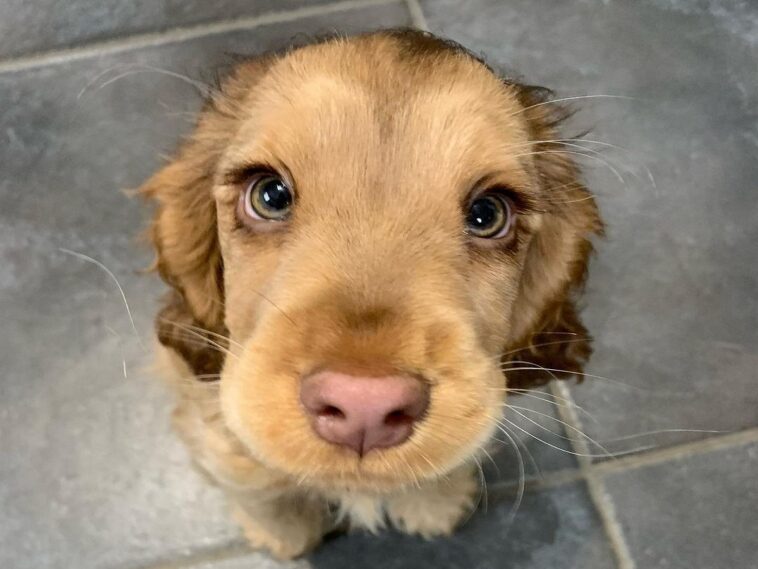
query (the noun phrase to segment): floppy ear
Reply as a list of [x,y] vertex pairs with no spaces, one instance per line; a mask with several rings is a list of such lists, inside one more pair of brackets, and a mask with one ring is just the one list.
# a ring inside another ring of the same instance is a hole
[[222,83],[205,105],[201,112],[194,132],[181,146],[174,159],[155,174],[138,190],[138,194],[156,204],[148,235],[156,254],[154,268],[172,289],[156,321],[157,336],[162,344],[177,351],[198,375],[218,374],[223,363],[223,355],[214,344],[227,334],[224,325],[223,261],[219,247],[215,201],[213,197],[213,186],[218,163],[227,142],[236,133],[240,120],[238,116],[244,99],[268,67],[264,58],[239,65],[230,77]]
[[[539,367],[563,371],[519,370],[507,374],[509,387],[521,388],[544,384],[554,377],[564,378],[582,370],[592,351],[590,336],[579,318],[575,303],[585,281],[588,261],[593,249],[589,238],[602,234],[603,226],[594,197],[581,182],[579,171],[569,152],[576,152],[560,142],[534,142],[535,160],[542,191],[548,205],[541,226],[530,243],[513,316],[513,341],[504,354],[504,361],[525,362],[511,367]],[[530,127],[530,135],[533,141],[551,141],[562,138],[557,133],[557,125],[567,117],[567,112],[546,101],[550,92],[536,87],[520,87],[520,96]]]

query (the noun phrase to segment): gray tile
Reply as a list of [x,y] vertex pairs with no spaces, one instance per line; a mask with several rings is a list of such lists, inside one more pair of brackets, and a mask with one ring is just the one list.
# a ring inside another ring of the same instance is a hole
[[83,0],[64,2],[53,0],[5,0],[0,6],[0,59],[28,53],[72,46],[92,41],[103,40],[136,33],[155,32],[178,26],[188,26],[243,17],[253,17],[268,13],[326,4],[330,0],[222,0],[211,2],[200,0],[136,0],[128,2],[109,0],[94,2]]
[[758,443],[736,447],[687,458],[682,460],[615,474],[607,479],[607,488],[613,500],[628,543],[638,567],[649,569],[710,569],[719,568],[750,569],[755,567],[758,559],[758,536],[756,516],[758,509]]
[[[631,151],[603,151],[600,156],[624,172],[624,186],[597,160],[585,160],[588,183],[596,191],[608,225],[608,237],[597,243],[598,255],[590,271],[585,317],[596,340],[596,352],[588,372],[611,379],[589,379],[573,391],[579,403],[597,418],[585,424],[589,434],[617,452],[706,436],[702,433],[676,433],[607,441],[634,434],[664,429],[733,430],[758,425],[758,392],[754,388],[758,373],[758,265],[755,261],[755,245],[758,241],[758,201],[753,197],[758,171],[758,76],[754,71],[758,48],[755,34],[758,6],[744,2],[622,2],[542,0],[474,0],[462,11],[455,0],[429,0],[421,3],[431,27],[461,41],[505,68],[521,71],[528,81],[558,89],[558,96],[614,94],[636,98],[632,100],[595,98],[574,103],[581,110],[569,132],[592,126],[589,138],[622,146]],[[648,165],[657,183],[653,189],[643,165]]]
[[583,486],[576,484],[537,493],[527,493],[514,519],[511,515],[513,502],[505,501],[490,504],[488,513],[476,515],[452,537],[431,541],[388,533],[377,536],[362,534],[339,537],[327,543],[308,559],[315,569],[335,569],[360,567],[364,569],[395,569],[411,567],[415,569],[499,569],[512,568],[527,569],[560,568],[611,569],[614,564],[602,529]]
[[224,559],[204,562],[192,565],[190,569],[312,569],[307,560],[301,559],[290,561],[281,561],[275,560],[265,554],[256,552],[253,552],[246,555]]
[[192,471],[186,453],[168,429],[169,397],[144,368],[147,357],[134,335],[115,283],[96,266],[58,251],[62,247],[87,254],[107,265],[124,287],[140,334],[148,345],[155,302],[162,288],[154,279],[134,274],[150,260],[132,241],[145,220],[139,204],[126,198],[118,189],[136,186],[158,166],[160,153],[170,151],[189,124],[184,112],[196,110],[200,100],[184,83],[156,74],[137,74],[77,96],[88,81],[115,65],[136,63],[196,74],[229,60],[228,52],[253,53],[284,44],[297,32],[313,33],[335,28],[349,31],[371,26],[408,23],[404,6],[399,4],[196,40],[191,42],[0,75],[0,255],[0,357],[3,372],[0,397],[0,566],[15,568],[134,566],[207,547],[215,547],[237,537],[219,493]]

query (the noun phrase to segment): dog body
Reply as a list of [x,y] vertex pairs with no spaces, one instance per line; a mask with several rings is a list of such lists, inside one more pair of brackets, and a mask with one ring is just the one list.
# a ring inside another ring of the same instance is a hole
[[[544,91],[503,80],[461,47],[420,32],[387,31],[346,39],[334,39],[241,63],[203,109],[196,129],[173,161],[147,182],[140,192],[157,203],[151,234],[160,274],[173,290],[158,320],[161,366],[180,397],[173,421],[199,465],[228,492],[249,541],[282,557],[295,557],[312,547],[341,521],[375,531],[385,523],[429,537],[450,532],[473,506],[478,490],[473,463],[496,431],[507,389],[545,381],[535,371],[541,366],[579,372],[590,352],[587,335],[574,310],[573,297],[584,277],[592,234],[602,230],[597,210],[555,128],[564,113],[544,99]],[[503,376],[503,363],[526,362],[518,370]]]

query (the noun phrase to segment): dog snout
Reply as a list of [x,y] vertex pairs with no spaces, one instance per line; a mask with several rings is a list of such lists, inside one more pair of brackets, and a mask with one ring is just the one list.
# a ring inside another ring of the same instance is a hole
[[326,370],[304,378],[301,385],[300,398],[317,435],[326,441],[350,448],[361,456],[373,449],[397,446],[407,440],[412,433],[415,423],[421,420],[429,404],[429,394],[425,384],[418,378],[402,375],[360,376]]

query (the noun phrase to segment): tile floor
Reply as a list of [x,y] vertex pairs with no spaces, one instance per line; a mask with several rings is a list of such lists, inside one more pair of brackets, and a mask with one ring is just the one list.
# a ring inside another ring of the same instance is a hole
[[[545,569],[758,568],[758,224],[758,6],[746,0],[496,0],[202,1],[67,2],[8,0],[0,5],[0,506],[0,567],[9,569],[86,568],[301,569],[374,568]],[[513,522],[510,518],[518,469],[515,455],[504,450],[489,467],[487,512],[479,512],[455,537],[431,543],[393,534],[338,536],[305,560],[284,565],[247,549],[228,519],[219,493],[201,480],[167,427],[168,396],[144,367],[152,316],[161,287],[155,279],[134,274],[149,258],[132,240],[146,213],[118,190],[140,185],[187,130],[200,101],[191,86],[168,76],[138,70],[161,68],[203,79],[230,63],[230,54],[253,54],[285,44],[296,36],[337,30],[348,32],[398,25],[419,25],[461,41],[505,71],[556,89],[560,97],[583,96],[573,128],[593,127],[589,138],[623,148],[589,144],[602,153],[586,161],[587,176],[609,223],[608,237],[599,242],[587,292],[585,316],[598,342],[588,377],[581,385],[555,385],[545,398],[572,399],[586,411],[524,398],[542,425],[521,424],[544,442],[528,438],[530,484]],[[136,337],[114,282],[102,269],[64,250],[86,254],[103,263],[121,283],[134,315]],[[556,431],[561,419],[624,457],[605,460],[597,447],[571,429]]]

